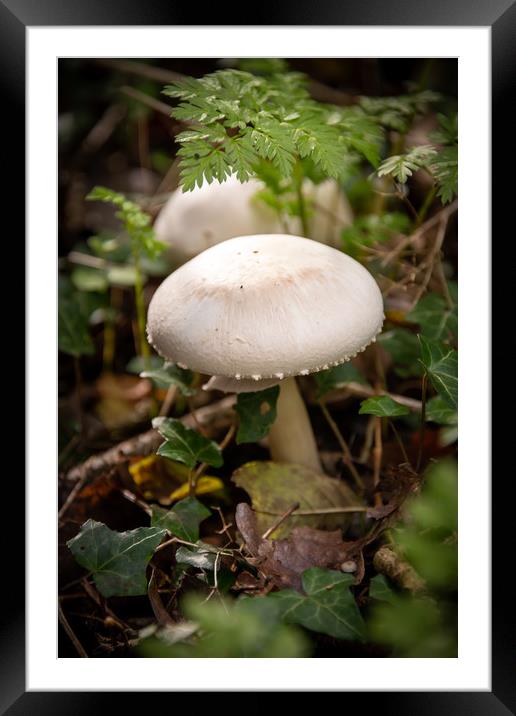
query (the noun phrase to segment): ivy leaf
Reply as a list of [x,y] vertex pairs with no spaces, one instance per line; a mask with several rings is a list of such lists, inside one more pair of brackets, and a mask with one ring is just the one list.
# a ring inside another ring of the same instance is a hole
[[253,442],[256,442],[263,438],[269,431],[276,418],[277,411],[276,406],[279,393],[279,386],[275,386],[261,391],[246,393],[241,393],[237,395],[236,410],[239,417],[239,426],[236,438],[237,444]]
[[192,468],[198,463],[203,462],[214,467],[220,467],[223,463],[222,453],[219,446],[213,441],[206,438],[193,429],[188,428],[179,420],[171,418],[153,420],[153,425],[166,440],[158,449],[157,454],[170,459],[181,462]]
[[443,425],[457,425],[458,416],[456,410],[450,407],[446,400],[439,396],[435,396],[429,400],[426,406],[426,420]]
[[281,590],[265,598],[279,605],[281,618],[288,623],[295,623],[313,631],[330,635],[339,639],[364,641],[364,622],[349,587],[354,583],[354,576],[315,567],[305,571],[302,576],[304,595],[294,590]]
[[173,385],[177,386],[183,395],[188,396],[194,395],[196,391],[192,386],[194,375],[189,369],[183,369],[172,363],[165,362],[159,367],[144,371],[140,373],[141,377],[151,379],[158,387],[167,388]]
[[157,527],[142,527],[129,531],[119,533],[110,529],[104,524],[90,519],[82,525],[80,533],[66,543],[78,563],[92,573],[96,585],[103,596],[136,596],[146,594],[147,586],[145,571],[154,551],[166,533],[166,531]]
[[194,549],[184,546],[179,547],[176,553],[175,557],[178,564],[183,564],[204,570],[213,570],[215,565],[216,555],[217,554],[216,550],[203,548],[202,544],[200,543],[198,548]]
[[422,367],[419,360],[420,354],[420,346],[416,335],[406,329],[396,328],[381,334],[378,339],[382,346],[391,355],[393,362],[393,369],[396,374],[403,378],[421,375],[422,371]]
[[156,505],[152,506],[151,526],[165,529],[172,535],[184,540],[191,542],[196,542],[199,538],[199,526],[201,522],[209,517],[211,513],[203,504],[193,497],[186,497],[169,510],[167,510]]
[[319,400],[332,390],[341,387],[350,382],[354,382],[366,385],[368,384],[361,372],[350,362],[347,362],[326,370],[320,371],[314,374],[314,378],[317,386],[317,399]]
[[377,395],[362,401],[359,411],[359,414],[368,414],[380,417],[396,417],[406,415],[410,412],[407,407],[397,402],[387,395]]
[[376,600],[394,604],[396,600],[396,595],[388,583],[384,575],[378,574],[370,580],[369,593],[369,597]]
[[419,338],[421,349],[421,361],[428,375],[430,382],[439,395],[448,403],[448,405],[456,410],[458,406],[458,364],[457,351],[440,344],[428,340],[420,334]]
[[431,340],[448,342],[456,340],[458,329],[458,322],[457,307],[455,303],[451,309],[446,303],[444,299],[439,295],[434,293],[429,293],[419,300],[415,307],[406,317],[406,319],[420,325],[422,335]]

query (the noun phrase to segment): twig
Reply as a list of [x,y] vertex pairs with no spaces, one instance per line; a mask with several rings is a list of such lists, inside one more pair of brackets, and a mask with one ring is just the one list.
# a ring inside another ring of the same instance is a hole
[[[153,429],[124,441],[104,452],[89,458],[83,463],[71,469],[65,477],[66,481],[75,482],[81,479],[86,472],[88,480],[109,469],[129,460],[130,457],[149,455],[156,451],[162,441],[161,437],[157,430]],[[230,395],[219,401],[210,404],[196,410],[196,421],[204,426],[216,421],[229,423],[233,418],[233,406],[237,397]],[[180,419],[188,427],[195,427],[195,422],[191,414],[187,414]]]
[[421,412],[421,401],[384,390],[375,391],[373,388],[356,382],[350,382],[345,384],[342,389],[334,390],[325,397],[325,402],[329,404],[334,404],[349,396],[353,396],[365,398],[372,397],[378,395],[387,395],[397,402],[415,412]]
[[[382,426],[381,417],[375,416],[374,425],[374,444],[372,453],[373,455],[373,484],[375,491],[380,481],[380,476],[383,452],[382,435]],[[378,500],[381,500],[380,495],[376,494],[375,497],[375,502],[378,506]]]
[[447,217],[441,217],[435,242],[425,262],[427,269],[424,277],[414,296],[411,306],[411,310],[415,307],[426,290],[432,275],[436,261],[442,246],[446,233],[448,221]]
[[409,236],[405,237],[398,245],[385,256],[382,262],[382,266],[385,267],[391,262],[409,245],[415,241],[424,234],[444,217],[448,220],[451,215],[457,211],[459,202],[455,201],[441,210],[426,221],[414,232]]
[[171,626],[175,624],[175,622],[165,608],[159,593],[157,584],[156,569],[152,568],[151,575],[148,586],[148,595],[151,606],[158,623],[163,626]]
[[392,420],[387,420],[390,426],[396,439],[401,451],[405,462],[407,464],[412,468],[412,466],[407,454],[407,453],[400,435]]
[[120,92],[146,105],[169,118],[171,118],[172,107],[169,105],[156,99],[151,96],[132,87],[126,86],[119,87]]
[[[339,514],[359,512],[366,512],[371,508],[367,506],[360,506],[356,505],[354,506],[350,506],[309,510],[295,510],[290,514],[286,516],[309,516],[331,514]],[[274,516],[285,516],[286,513],[280,513],[272,511],[260,510],[253,510],[258,514],[262,514]]]
[[422,401],[421,418],[419,440],[418,454],[416,464],[416,473],[419,473],[421,465],[426,424],[426,402],[428,378],[426,371],[422,378],[422,385],[421,389],[422,395]]
[[414,594],[424,591],[426,585],[416,572],[412,566],[406,562],[388,546],[384,545],[375,553],[373,560],[373,566],[379,572],[386,575],[390,579],[404,589]]
[[73,644],[80,657],[85,658],[89,658],[84,648],[72,629],[69,623],[66,618],[59,602],[58,603],[58,613],[59,621]]
[[294,503],[287,511],[280,515],[278,519],[274,521],[274,522],[263,534],[261,538],[266,539],[286,520],[289,516],[299,508],[299,503]]
[[343,453],[343,459],[353,478],[358,488],[363,492],[363,483],[353,463],[353,459],[349,448],[337,425],[328,410],[324,402],[322,399],[319,403],[324,416],[336,438]]
[[161,406],[159,413],[159,417],[166,417],[169,413],[177,394],[177,386],[173,384],[168,388],[164,401]]

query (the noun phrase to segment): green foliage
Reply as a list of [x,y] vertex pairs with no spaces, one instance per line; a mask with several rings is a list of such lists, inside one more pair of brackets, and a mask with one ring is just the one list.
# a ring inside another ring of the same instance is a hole
[[332,368],[315,373],[313,376],[317,386],[317,399],[320,400],[330,391],[344,386],[350,382],[355,382],[360,384],[367,385],[367,382],[361,372],[350,362],[346,362]]
[[422,367],[420,361],[420,345],[416,335],[409,331],[403,328],[395,328],[381,333],[378,338],[380,344],[390,355],[392,359],[394,372],[400,377],[405,378],[422,375]]
[[428,590],[427,594],[416,597],[392,591],[383,575],[372,578],[369,593],[371,598],[381,603],[373,605],[368,625],[371,638],[376,641],[390,645],[393,650],[393,656],[410,657],[456,657],[457,645],[457,618],[455,600],[449,596],[455,594],[457,587],[457,542],[456,538],[458,502],[457,489],[457,466],[452,460],[445,460],[429,467],[421,494],[412,498],[405,508],[405,524],[393,531],[394,540],[403,555],[425,581]]
[[377,171],[379,177],[386,176],[390,176],[401,184],[405,184],[410,176],[416,171],[429,165],[431,159],[436,153],[436,149],[430,145],[420,145],[411,149],[405,154],[392,156],[383,161]]
[[188,595],[182,602],[182,610],[196,629],[192,635],[192,628],[184,639],[175,643],[167,643],[167,632],[163,633],[161,637],[148,639],[141,643],[138,651],[141,655],[149,657],[203,658],[286,658],[305,657],[309,655],[309,645],[303,634],[297,628],[280,623],[277,606],[265,599],[242,599],[235,602],[212,599],[208,602],[194,595]]
[[397,402],[387,395],[377,395],[362,401],[359,410],[359,414],[367,414],[382,417],[396,417],[409,414],[409,409],[405,406]]
[[239,425],[236,440],[237,444],[253,442],[257,442],[267,435],[276,418],[276,406],[280,388],[277,385],[261,391],[246,393],[241,393],[237,395],[236,411],[239,417]]
[[451,407],[446,400],[439,396],[435,396],[427,402],[426,409],[426,420],[443,425],[457,425],[457,411]]
[[419,338],[421,350],[421,361],[432,385],[442,399],[452,408],[456,410],[458,406],[458,362],[457,351],[442,344],[428,340],[420,334]]
[[339,178],[348,164],[350,155],[360,155],[377,165],[382,134],[376,123],[358,108],[344,109],[320,103],[310,97],[305,76],[295,72],[284,72],[261,77],[239,70],[221,70],[198,79],[187,78],[163,89],[165,94],[181,101],[172,113],[175,118],[193,124],[194,128],[181,132],[176,138],[181,146],[178,153],[181,159],[181,181],[184,191],[214,180],[224,181],[234,170],[241,182],[256,174],[256,165],[262,160],[268,160],[286,180],[292,177],[295,165],[304,160],[309,160],[327,176]]
[[103,596],[136,596],[145,594],[147,590],[146,567],[154,551],[166,533],[164,529],[156,527],[142,527],[121,533],[113,531],[104,524],[90,519],[83,524],[78,535],[66,543],[78,563],[92,573],[96,585]]
[[415,116],[420,115],[427,111],[429,105],[436,102],[440,99],[440,95],[432,91],[424,91],[393,97],[362,97],[360,100],[360,106],[369,116],[374,117],[377,122],[389,129],[395,130],[403,134],[407,132]]
[[438,185],[438,194],[443,204],[449,203],[457,194],[458,182],[458,122],[457,113],[455,112],[448,117],[442,114],[438,114],[439,125],[439,129],[432,133],[431,140],[442,146],[436,156],[430,165],[430,169]]
[[165,439],[158,449],[157,454],[175,461],[183,463],[192,469],[198,463],[202,462],[215,467],[219,467],[224,463],[220,447],[213,441],[206,438],[193,429],[188,428],[179,420],[171,418],[158,418],[153,421],[153,425]]
[[265,599],[278,605],[281,617],[285,622],[299,624],[310,630],[330,635],[336,638],[364,641],[364,623],[350,588],[354,581],[354,576],[336,571],[318,568],[311,568],[302,573],[303,594],[291,589],[278,591]]
[[175,384],[183,395],[190,396],[196,394],[196,389],[192,386],[194,379],[194,375],[189,369],[183,369],[173,363],[165,362],[163,364],[141,372],[139,376],[152,380],[158,388],[168,388]]
[[104,272],[97,269],[84,266],[77,266],[71,273],[70,278],[72,283],[79,291],[94,292],[104,292],[108,286],[108,282]]
[[242,71],[257,75],[272,75],[288,71],[288,65],[287,61],[281,58],[240,58],[237,64],[237,68]]
[[410,227],[410,220],[407,215],[399,212],[388,212],[381,214],[370,214],[357,217],[354,221],[352,225],[343,230],[342,235],[343,248],[346,253],[359,258],[363,252],[364,248],[389,241],[394,235],[407,232]]
[[58,344],[59,350],[76,357],[83,355],[90,355],[94,353],[94,346],[89,331],[89,314],[88,306],[79,292],[73,290],[68,282],[64,279],[60,279],[59,284],[58,317]]
[[199,538],[199,527],[200,523],[211,515],[211,512],[201,503],[193,497],[186,497],[169,510],[163,508],[156,505],[152,506],[151,526],[165,529],[172,535],[184,540],[191,542],[196,542]]
[[458,330],[458,320],[457,305],[455,301],[453,306],[449,307],[443,297],[435,293],[428,293],[421,298],[415,307],[406,317],[406,320],[419,324],[421,334],[426,338],[432,341],[441,341],[447,343],[456,343]]
[[[295,503],[299,503],[301,510],[310,510],[361,505],[361,501],[343,481],[320,474],[305,466],[285,463],[263,462],[256,461],[245,464],[233,474],[232,481],[251,496],[253,509],[257,511],[256,516],[258,529],[262,534],[278,519],[274,515],[281,515]],[[346,527],[349,522],[349,516],[345,514],[322,514],[310,516],[300,516],[294,515],[280,525],[271,535],[274,539],[286,536],[293,527],[303,525],[328,530]],[[272,512],[273,515],[263,513]]]
[[150,257],[155,257],[165,249],[166,245],[158,241],[155,237],[154,231],[151,224],[151,218],[135,203],[129,200],[122,194],[108,188],[100,186],[96,186],[87,196],[86,199],[91,200],[96,200],[112,204],[118,209],[116,216],[123,222],[125,229],[130,237],[132,242],[144,253]]

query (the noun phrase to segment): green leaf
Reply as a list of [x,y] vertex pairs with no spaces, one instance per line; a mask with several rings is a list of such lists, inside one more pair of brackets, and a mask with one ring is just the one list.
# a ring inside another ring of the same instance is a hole
[[192,549],[185,546],[180,546],[176,552],[176,561],[178,564],[182,564],[194,567],[203,570],[213,570],[215,565],[216,555],[216,551],[204,549],[200,545],[198,549]]
[[432,342],[420,335],[419,337],[421,348],[421,359],[432,385],[439,395],[454,409],[458,409],[458,377],[457,372],[458,366],[457,351],[437,343]]
[[90,355],[94,353],[94,345],[89,332],[88,316],[84,310],[77,295],[72,293],[68,295],[64,294],[59,294],[58,307],[58,345],[60,351],[67,353],[76,357],[83,355]]
[[182,610],[191,625],[199,629],[187,629],[183,639],[174,634],[172,639],[167,641],[166,631],[156,637],[144,640],[137,649],[141,655],[149,657],[198,658],[288,658],[305,657],[309,655],[309,642],[302,632],[295,627],[280,623],[277,606],[266,599],[258,598],[243,598],[236,602],[225,599],[213,599],[209,601],[190,593],[181,602]]
[[282,619],[288,623],[299,624],[310,630],[329,635],[339,639],[364,641],[364,622],[349,587],[354,583],[354,576],[315,567],[305,571],[301,577],[305,596],[294,590],[282,590],[270,595],[266,599],[278,604]]
[[78,266],[72,272],[70,278],[75,287],[80,291],[90,291],[103,292],[107,289],[108,285],[105,272],[103,270],[82,266]]
[[374,577],[370,580],[369,593],[369,597],[376,600],[390,603],[394,603],[396,599],[396,595],[388,583],[386,577],[380,574]]
[[435,396],[426,403],[426,420],[443,425],[457,425],[458,419],[457,411],[449,406],[449,403],[439,396]]
[[416,306],[406,317],[407,320],[419,324],[421,329],[421,334],[432,341],[452,342],[456,341],[458,329],[458,322],[457,307],[455,303],[451,309],[447,304],[445,300],[439,295],[434,293],[429,293],[420,299]]
[[152,506],[151,526],[165,529],[172,535],[184,540],[191,542],[196,542],[199,538],[199,526],[201,522],[209,517],[211,513],[203,504],[193,497],[187,497],[176,504],[169,511],[156,505]]
[[157,454],[167,458],[181,462],[191,468],[202,462],[215,467],[220,467],[223,463],[222,452],[217,444],[201,435],[193,429],[188,428],[179,420],[171,418],[161,418],[153,420],[153,425],[166,440],[158,449]]
[[361,372],[350,362],[347,362],[326,370],[320,371],[314,374],[314,378],[317,386],[317,399],[319,400],[324,397],[327,393],[334,389],[340,388],[350,382],[354,382],[366,385],[368,384]]
[[420,361],[420,345],[416,335],[406,329],[400,328],[395,328],[380,334],[378,339],[383,348],[391,355],[393,362],[393,369],[396,374],[403,378],[417,376],[422,374],[422,367]]
[[379,243],[383,243],[389,240],[396,234],[407,232],[410,227],[410,220],[408,216],[399,212],[392,212],[379,215],[373,214],[358,217],[354,220],[352,225],[343,230],[342,235],[344,250],[348,253],[354,256],[359,256],[365,247],[369,247]]
[[430,145],[422,145],[413,148],[406,154],[392,156],[382,162],[377,171],[379,177],[390,175],[401,184],[406,183],[409,177],[412,176],[413,172],[429,165],[431,159],[436,153],[436,149]]
[[[251,496],[253,508],[257,513],[257,525],[260,533],[265,532],[278,517],[262,513],[270,512],[281,515],[295,503],[299,503],[301,510],[313,510],[361,505],[361,501],[344,482],[318,473],[304,466],[284,463],[264,462],[251,462],[244,465],[234,472],[232,480],[235,484],[243,489]],[[278,539],[287,535],[293,527],[302,525],[329,530],[344,527],[349,523],[349,516],[344,513],[303,516],[294,515],[280,525],[273,533],[273,537]]]
[[257,442],[267,435],[276,418],[277,411],[276,406],[279,393],[279,386],[275,386],[261,391],[246,393],[241,393],[237,395],[236,410],[239,417],[239,426],[236,438],[237,444],[253,442]]
[[458,146],[446,147],[440,150],[438,156],[435,157],[429,165],[429,168],[436,180],[438,187],[437,195],[441,200],[443,204],[449,203],[457,195],[458,187]]
[[359,411],[359,414],[368,414],[383,417],[394,417],[406,415],[410,412],[407,407],[397,402],[387,395],[378,395],[362,401]]
[[167,388],[173,385],[177,386],[183,395],[188,396],[194,395],[197,391],[192,386],[194,375],[189,369],[182,369],[178,366],[172,363],[165,362],[159,367],[144,371],[140,373],[141,377],[148,378],[154,382],[158,387]]
[[66,543],[78,563],[92,573],[96,585],[103,596],[136,596],[145,594],[147,590],[146,567],[154,551],[166,533],[164,529],[153,527],[142,527],[121,533],[113,531],[104,524],[90,519],[82,525],[81,530],[77,536]]
[[[135,266],[129,265],[112,266],[107,273],[107,280],[111,285],[125,287],[131,287],[135,285],[137,281],[137,272]],[[146,277],[142,275],[142,280],[144,284],[146,281]]]

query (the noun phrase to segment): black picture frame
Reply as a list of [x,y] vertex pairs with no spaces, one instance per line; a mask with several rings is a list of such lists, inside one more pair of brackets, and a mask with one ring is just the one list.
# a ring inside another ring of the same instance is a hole
[[[493,214],[492,235],[503,238],[504,229],[513,225],[508,217],[513,205],[513,182],[504,182],[501,175],[509,154],[508,145],[514,133],[514,109],[510,110],[511,83],[516,65],[516,7],[511,0],[414,0],[410,1],[360,0],[317,2],[297,0],[274,4],[265,2],[253,5],[252,25],[377,25],[490,26],[492,34],[492,210]],[[243,7],[233,8],[230,2],[192,11],[169,0],[142,3],[135,0],[112,0],[101,2],[78,0],[0,0],[0,82],[3,105],[3,164],[9,168],[8,211],[16,220],[16,234],[23,233],[24,201],[25,33],[27,26],[96,25],[190,25],[201,13],[206,25],[250,24]],[[343,695],[345,709],[380,709],[380,713],[423,716],[443,713],[467,715],[500,716],[516,712],[516,650],[514,626],[514,601],[507,569],[507,552],[510,548],[514,507],[507,497],[507,481],[514,480],[512,467],[503,467],[504,445],[510,444],[512,429],[508,420],[500,420],[493,434],[492,455],[501,455],[499,460],[493,460],[493,495],[492,692],[349,692]],[[25,611],[23,545],[19,537],[15,548],[5,549],[8,538],[6,529],[2,558],[3,606],[0,612],[0,714],[88,714],[121,709],[120,694],[87,692],[25,692]],[[506,259],[509,248],[505,245],[493,282],[492,297],[493,317],[503,312],[507,288],[513,286],[514,263]],[[24,502],[24,482],[10,478],[7,497],[17,536],[21,534],[19,508]],[[502,371],[493,371],[493,396],[504,394]],[[507,343],[499,341],[492,352],[492,359],[507,360]],[[142,708],[149,694],[130,694],[132,708]],[[11,345],[23,344],[23,319],[15,322],[19,327]],[[12,433],[21,433],[20,421],[10,412],[9,417]],[[261,693],[254,705],[266,704],[267,693]],[[479,574],[479,580],[489,579],[489,574]],[[21,236],[16,244],[24,251]],[[18,411],[24,402],[17,396]]]

